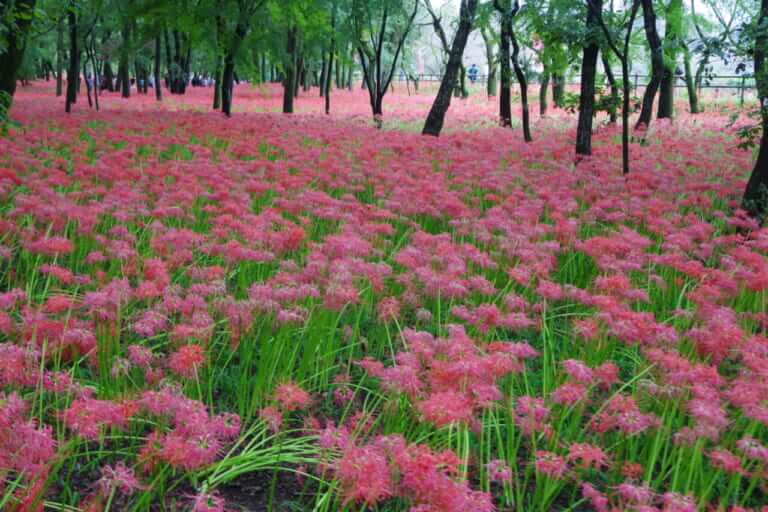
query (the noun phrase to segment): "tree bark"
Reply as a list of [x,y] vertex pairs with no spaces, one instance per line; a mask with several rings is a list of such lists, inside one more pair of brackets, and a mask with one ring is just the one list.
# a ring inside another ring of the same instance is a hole
[[636,129],[644,127],[648,127],[651,121],[652,111],[655,97],[661,83],[664,71],[664,60],[661,40],[658,34],[656,26],[656,17],[653,5],[653,0],[642,0],[642,4],[644,23],[646,35],[651,53],[652,76],[650,81],[646,88],[642,102],[641,112],[636,124]]
[[664,67],[660,89],[660,94],[657,117],[660,119],[665,118],[672,118],[674,114],[674,96],[676,76],[677,57],[682,37],[682,0],[670,0],[666,10],[665,23],[666,23],[665,36],[663,47],[663,63]]
[[87,59],[82,60],[82,69],[83,77],[85,78],[87,99],[89,107],[92,108],[93,106],[93,102],[91,92],[91,85],[87,78]]
[[614,74],[612,70],[610,60],[605,52],[601,53],[603,67],[609,84],[611,97],[611,107],[609,111],[609,122],[614,125],[617,121],[617,107],[619,103],[619,88]]
[[742,205],[745,210],[762,224],[768,208],[768,70],[765,62],[768,51],[768,31],[766,27],[768,20],[768,0],[761,0],[760,12],[755,26],[759,27],[755,38],[754,55],[754,65],[755,77],[761,112],[762,133],[758,157],[747,185],[743,196]]
[[130,39],[131,37],[130,24],[126,22],[123,28],[122,33],[123,37],[122,46],[120,53],[120,58],[118,68],[118,77],[120,81],[121,89],[121,96],[124,98],[129,98],[131,89],[129,66]]
[[325,94],[325,114],[330,115],[330,102],[331,84],[333,81],[333,72],[334,56],[336,49],[335,31],[336,27],[336,10],[334,7],[331,18],[331,31],[332,35],[330,43],[330,48],[328,54],[327,65],[328,67],[326,75],[324,96]]
[[70,55],[67,76],[67,89],[65,103],[65,112],[70,113],[72,104],[77,102],[77,89],[79,74],[79,58],[80,50],[78,47],[77,22],[74,1],[70,1],[68,12],[67,16],[70,40]]
[[602,5],[602,0],[595,0],[591,2],[595,9],[588,8],[586,25],[588,40],[583,50],[580,97],[576,141],[576,154],[585,156],[592,154],[592,129],[595,100],[595,82],[597,67],[597,61],[599,53],[599,47],[595,32],[598,28],[598,20],[596,10],[601,13]]
[[544,69],[542,73],[539,94],[539,104],[540,116],[542,117],[546,115],[548,108],[548,91],[550,79],[550,74],[548,70]]
[[510,43],[511,21],[507,19],[504,9],[509,9],[509,5],[503,6],[499,5],[495,6],[501,14],[500,41],[499,55],[500,61],[500,86],[499,109],[499,122],[502,127],[511,127],[511,92]]
[[157,101],[162,101],[162,93],[161,70],[161,59],[162,55],[161,46],[160,36],[156,34],[155,41],[155,48],[153,78],[154,82],[155,96]]
[[443,126],[445,115],[450,105],[452,90],[456,87],[457,74],[462,61],[464,50],[474,21],[478,0],[462,0],[460,10],[460,17],[459,22],[444,75],[437,95],[427,117],[422,133],[426,135],[439,136]]
[[530,127],[530,117],[528,99],[528,87],[526,78],[523,70],[519,63],[519,58],[520,48],[515,35],[513,27],[510,27],[510,38],[513,48],[512,61],[516,77],[517,78],[521,93],[522,119],[524,138],[525,142],[532,142],[532,137]]
[[297,63],[296,51],[297,37],[297,29],[291,26],[288,31],[286,43],[286,51],[288,56],[283,85],[283,113],[288,114],[293,113],[294,109],[295,86],[297,81],[296,71]]
[[7,46],[4,52],[0,52],[0,124],[6,119],[16,90],[17,73],[22,64],[26,43],[27,35],[31,27],[35,5],[35,0],[17,0],[12,9],[17,18],[15,30],[10,30],[6,35]]
[[64,56],[64,32],[63,19],[57,23],[57,35],[56,58],[56,96],[59,97],[63,94],[63,74],[64,62],[63,64]]
[[222,107],[222,111],[227,117],[231,116],[231,110],[234,90],[235,70],[235,59],[240,48],[247,35],[249,28],[249,20],[242,15],[236,26],[232,41],[225,55],[221,84]]
[[565,79],[565,74],[556,72],[552,72],[552,84],[553,102],[556,108],[563,108],[564,104],[566,84]]
[[691,114],[695,114],[699,113],[698,94],[694,77],[692,73],[691,60],[690,52],[687,46],[683,46],[685,82],[689,101],[689,109]]
[[215,51],[214,80],[214,95],[212,108],[217,111],[221,106],[223,70],[223,55],[225,52],[223,45],[224,30],[225,30],[223,17],[218,13],[215,18],[215,34],[216,38]]
[[481,35],[483,39],[485,48],[488,72],[486,86],[486,90],[488,98],[496,96],[497,92],[497,87],[496,74],[497,72],[496,57],[494,53],[493,37],[491,33],[489,33],[488,29],[483,27],[481,30]]

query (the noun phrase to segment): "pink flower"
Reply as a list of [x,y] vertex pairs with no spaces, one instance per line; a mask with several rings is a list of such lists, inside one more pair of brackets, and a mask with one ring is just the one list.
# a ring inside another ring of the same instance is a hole
[[311,398],[309,394],[294,383],[286,383],[279,385],[275,391],[275,398],[278,402],[284,411],[293,411],[306,408],[309,405]]
[[473,416],[473,410],[472,403],[464,394],[453,391],[447,391],[430,394],[427,399],[421,401],[417,404],[417,408],[426,420],[440,427],[456,422],[469,422]]
[[511,481],[512,477],[512,472],[508,465],[502,460],[497,459],[491,461],[485,466],[488,473],[488,477],[491,482],[503,483]]
[[124,462],[120,461],[115,466],[105,465],[101,470],[101,477],[97,484],[101,495],[106,499],[117,492],[129,496],[135,491],[143,488],[136,477],[133,469],[126,467]]
[[555,403],[568,406],[572,406],[587,399],[587,390],[583,385],[576,383],[565,383],[552,392],[552,399]]
[[192,506],[192,512],[225,512],[225,500],[216,494],[214,493],[202,493],[202,492],[193,497]]
[[192,344],[183,346],[170,356],[168,363],[169,369],[177,375],[184,378],[193,378],[205,360],[204,348],[199,345]]
[[541,473],[550,477],[558,479],[562,477],[568,468],[568,466],[565,458],[551,452],[540,450],[536,452],[535,468],[537,472]]
[[394,484],[387,459],[382,448],[375,446],[358,447],[350,446],[344,452],[338,463],[337,476],[340,480],[345,497],[345,502],[353,501],[362,502],[369,506],[373,506],[394,494]]
[[277,408],[270,406],[262,408],[259,414],[260,418],[265,421],[268,426],[274,433],[279,431],[283,421],[283,417],[281,412]]
[[573,443],[569,448],[568,460],[572,462],[580,462],[580,466],[584,468],[594,467],[596,469],[600,469],[608,466],[608,457],[600,447],[585,443]]
[[202,493],[202,492],[193,497],[192,504],[192,512],[224,512],[225,508],[224,509],[225,502],[223,498],[214,493]]

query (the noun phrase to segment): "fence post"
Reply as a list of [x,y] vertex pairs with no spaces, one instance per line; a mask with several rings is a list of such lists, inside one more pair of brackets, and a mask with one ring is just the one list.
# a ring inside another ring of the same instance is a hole
[[744,94],[746,82],[746,77],[742,76],[741,80],[740,97],[740,106],[743,107],[744,105]]
[[638,74],[636,73],[634,77],[634,81],[633,94],[637,94],[638,82]]

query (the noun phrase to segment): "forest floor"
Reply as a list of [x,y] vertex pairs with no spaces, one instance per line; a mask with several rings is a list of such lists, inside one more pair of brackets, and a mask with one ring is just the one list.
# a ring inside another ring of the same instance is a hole
[[753,151],[739,148],[738,129],[747,122],[728,101],[712,99],[706,113],[655,123],[632,139],[632,173],[621,175],[620,128],[597,118],[593,156],[574,164],[575,116],[559,110],[533,120],[534,143],[524,144],[520,130],[496,128],[496,103],[479,93],[453,103],[441,138],[426,138],[417,133],[433,96],[399,87],[385,98],[385,130],[372,127],[365,90],[333,92],[331,116],[325,116],[316,90],[300,95],[295,116],[281,115],[279,88],[238,86],[232,119],[209,110],[212,89],[193,88],[183,97],[102,95],[100,113],[88,108],[83,96],[68,116],[49,83],[20,88],[12,112],[13,124],[0,149],[0,510],[277,510],[450,512],[584,510],[764,510],[768,499],[768,311],[768,234],[738,209]]

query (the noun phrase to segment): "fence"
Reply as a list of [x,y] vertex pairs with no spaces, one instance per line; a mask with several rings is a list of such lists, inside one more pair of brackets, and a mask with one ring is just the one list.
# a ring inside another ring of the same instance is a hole
[[[706,75],[699,86],[699,88],[750,90],[755,88],[754,76],[745,75]],[[409,81],[430,82],[440,82],[443,76],[439,74],[419,74],[417,75],[410,75],[407,77]],[[630,79],[633,85],[633,90],[646,86],[651,77],[649,75],[631,74]],[[685,88],[686,86],[683,76],[676,76],[675,88]],[[477,75],[475,83],[486,84],[489,75]],[[581,83],[577,81],[571,81],[566,84],[572,86],[577,86]],[[401,73],[399,77],[400,81],[406,81],[406,76]],[[533,79],[530,83],[538,83],[538,79]]]
[[[739,96],[740,103],[743,105],[747,91],[754,91],[756,87],[754,76],[746,75],[707,75],[703,77],[697,88],[700,92],[704,89],[713,90],[716,94],[721,90],[733,90],[734,94]],[[399,81],[403,82],[407,80],[413,82],[440,82],[443,76],[439,74],[429,74],[407,75],[400,72]],[[651,75],[631,74],[630,79],[633,94],[637,94],[639,90],[646,88]],[[679,89],[686,89],[687,85],[683,76],[676,75],[674,88]],[[478,84],[487,84],[488,75],[477,75],[473,83]],[[580,81],[568,81],[565,86],[576,87],[580,86]],[[532,77],[529,83],[534,84],[540,83],[540,75]]]

